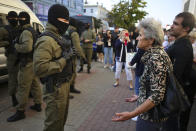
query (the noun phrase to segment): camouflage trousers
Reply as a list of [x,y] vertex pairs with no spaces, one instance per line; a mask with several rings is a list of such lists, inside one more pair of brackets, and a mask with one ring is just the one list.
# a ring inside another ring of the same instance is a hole
[[45,86],[44,89],[44,102],[46,103],[45,114],[45,118],[46,116],[44,123],[44,131],[64,131],[64,126],[66,122],[68,114],[69,100],[69,90],[70,86],[69,82],[65,82],[67,83],[63,83],[60,88],[54,87],[55,91],[52,93],[47,93]]
[[[83,51],[87,59],[87,68],[90,69],[91,68],[91,64],[93,49],[91,48],[83,48]],[[83,59],[81,57],[80,62],[80,66],[83,67],[84,63]]]
[[18,78],[18,88],[16,96],[19,103],[16,108],[16,109],[20,111],[24,111],[25,109],[25,107],[28,101],[30,90],[34,98],[34,103],[37,104],[41,104],[42,95],[40,82],[38,78],[38,77],[35,76],[33,72],[32,62],[30,62],[24,67],[19,67]]
[[17,77],[18,71],[19,69],[17,64],[16,66],[16,62],[17,58],[15,54],[9,54],[7,58],[7,62],[8,76],[8,92],[10,96],[14,95],[16,94],[17,86],[18,86],[17,81]]
[[78,57],[74,56],[72,61],[73,65],[73,70],[72,77],[70,81],[70,85],[75,85],[75,80],[77,75],[76,71],[77,63],[77,58]]

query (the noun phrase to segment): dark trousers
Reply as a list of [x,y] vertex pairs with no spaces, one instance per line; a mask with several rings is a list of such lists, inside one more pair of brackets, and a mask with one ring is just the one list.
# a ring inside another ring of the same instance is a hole
[[180,131],[179,119],[179,115],[175,114],[177,115],[174,115],[170,117],[169,118],[164,124],[163,126],[168,127],[170,127],[168,128],[172,131]]
[[190,108],[183,112],[182,112],[178,115],[171,116],[167,122],[166,125],[171,126],[169,127],[175,131],[187,131],[188,126],[189,122],[190,115],[192,106],[193,104],[193,102],[194,98],[193,100],[194,95],[193,93],[189,91],[188,93],[187,91],[187,95],[189,99],[191,105]]
[[180,125],[180,131],[187,131],[188,126],[189,122],[190,115],[192,106],[194,101],[195,90],[194,88],[196,85],[196,74],[195,70],[192,70],[192,73],[195,73],[190,75],[192,75],[191,78],[192,76],[191,82],[191,86],[185,87],[184,89],[186,90],[184,90],[188,97],[189,101],[191,105],[190,108],[185,111],[180,113],[180,117],[179,121]]
[[171,130],[171,128],[167,125],[164,124],[167,122],[153,122],[146,120],[144,120],[138,117],[136,125],[136,131],[173,131],[175,130]]
[[187,131],[189,120],[190,116],[191,108],[187,110],[186,111],[181,113],[180,116],[180,131]]

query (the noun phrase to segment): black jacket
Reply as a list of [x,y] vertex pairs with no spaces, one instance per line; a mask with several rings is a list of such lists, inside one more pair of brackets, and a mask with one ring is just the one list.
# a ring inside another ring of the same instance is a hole
[[134,56],[130,63],[131,63],[132,66],[136,63],[135,75],[139,77],[143,74],[144,69],[144,65],[141,61],[141,58],[145,52],[145,50],[141,49],[138,48],[138,50],[136,54]]
[[[107,35],[106,33],[103,39],[104,44],[104,48],[105,47],[113,47],[112,43],[112,39],[107,36]],[[108,45],[108,41],[110,38],[111,45],[110,46]]]
[[174,44],[168,48],[167,52],[173,64],[174,73],[177,79],[182,85],[184,88],[184,89],[186,93],[186,89],[185,88],[190,81],[190,75],[192,67],[193,57],[193,51],[191,43],[188,38],[187,36],[180,38],[176,40]]
[[[121,62],[125,62],[126,60],[126,52],[124,43],[119,39],[117,39],[115,44],[116,52],[116,58],[119,60],[121,56]],[[132,42],[128,42],[127,45],[127,52],[132,52],[133,50],[133,46]],[[121,54],[121,50],[122,52],[122,57]],[[122,48],[123,46],[123,50]]]

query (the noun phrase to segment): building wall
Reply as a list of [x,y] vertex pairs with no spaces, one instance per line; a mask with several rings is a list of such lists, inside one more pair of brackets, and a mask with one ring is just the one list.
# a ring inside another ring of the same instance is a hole
[[102,31],[104,32],[109,29],[109,25],[107,21],[106,22],[107,15],[109,11],[102,6],[98,5],[84,5],[84,11],[85,9],[84,15],[96,17],[97,19],[101,19],[102,23],[102,27],[99,27],[101,28],[97,31],[102,32]]
[[183,11],[187,11],[193,13],[196,17],[196,0],[183,0]]
[[38,17],[43,24],[46,25],[46,24],[48,20],[48,10],[50,7],[52,5],[57,3],[62,4],[66,6],[70,12],[70,16],[81,14],[83,14],[83,0],[21,0],[23,1],[29,6]]
[[98,19],[103,19],[107,18],[107,15],[109,11],[107,10],[103,7],[99,5],[84,5],[84,10],[86,10],[86,12],[84,12],[84,15],[96,17]]
[[86,10],[84,13],[84,15],[90,16],[94,16],[94,17],[98,18],[98,8],[95,6],[89,7],[85,7],[84,5],[84,10]]

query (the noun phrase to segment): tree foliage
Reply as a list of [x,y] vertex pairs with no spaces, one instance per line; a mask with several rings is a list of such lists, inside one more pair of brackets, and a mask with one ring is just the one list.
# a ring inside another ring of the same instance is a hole
[[94,19],[95,29],[99,29],[102,25],[102,23],[101,19],[94,18],[96,19]]
[[136,23],[147,15],[147,12],[144,11],[143,8],[146,7],[147,2],[146,2],[142,0],[132,0],[132,2],[122,1],[120,2],[112,8],[111,12],[109,12],[108,17],[110,19],[110,23],[112,22],[117,26],[128,29],[132,29],[135,25],[135,23]]

